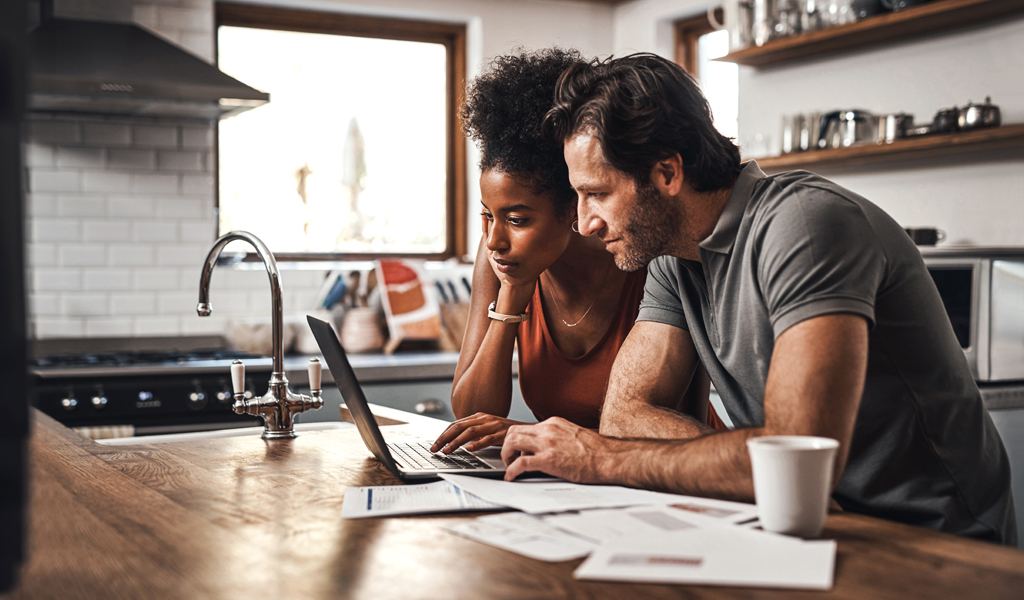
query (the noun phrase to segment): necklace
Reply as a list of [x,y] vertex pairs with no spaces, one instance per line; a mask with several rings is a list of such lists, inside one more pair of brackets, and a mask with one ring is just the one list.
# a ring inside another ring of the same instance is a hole
[[[560,319],[566,327],[576,327],[585,318],[601,296],[601,291],[599,291],[597,295],[591,304],[580,318],[574,323],[570,323],[561,317],[561,312],[555,291],[554,286],[551,286],[551,296],[554,301],[556,310]],[[611,271],[609,268],[606,273],[599,289],[600,290],[604,290],[604,285]]]

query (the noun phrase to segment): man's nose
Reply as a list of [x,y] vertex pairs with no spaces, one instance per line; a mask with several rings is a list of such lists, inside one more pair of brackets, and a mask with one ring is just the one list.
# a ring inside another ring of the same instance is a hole
[[578,217],[578,228],[581,235],[588,236],[593,235],[605,227],[604,221],[597,215],[596,211],[590,210],[587,206],[587,202],[581,199],[578,203],[577,215]]

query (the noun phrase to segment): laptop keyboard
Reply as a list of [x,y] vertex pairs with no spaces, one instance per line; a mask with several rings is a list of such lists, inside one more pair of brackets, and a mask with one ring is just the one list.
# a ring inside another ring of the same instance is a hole
[[446,470],[450,469],[469,470],[492,469],[495,468],[461,448],[448,455],[430,452],[428,443],[389,443],[388,447],[396,461],[408,469],[417,470]]

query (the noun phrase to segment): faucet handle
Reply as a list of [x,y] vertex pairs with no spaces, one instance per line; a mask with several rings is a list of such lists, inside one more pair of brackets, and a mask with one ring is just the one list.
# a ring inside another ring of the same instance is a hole
[[241,360],[235,360],[230,367],[232,383],[234,397],[237,399],[244,397],[245,389],[245,368]]
[[322,365],[316,356],[310,359],[307,367],[309,379],[310,391],[313,402],[314,408],[319,408],[322,406],[321,393],[322,369]]

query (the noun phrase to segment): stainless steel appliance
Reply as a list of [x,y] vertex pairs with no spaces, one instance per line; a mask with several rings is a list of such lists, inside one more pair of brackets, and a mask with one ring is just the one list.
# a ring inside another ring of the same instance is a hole
[[247,361],[246,396],[250,398],[256,393],[255,381],[268,377],[272,367],[272,360],[241,352],[222,350],[199,350],[186,352],[108,352],[96,354],[67,354],[38,358],[30,371],[33,378],[32,405],[69,427],[82,429],[96,437],[103,437],[105,432],[116,432],[118,437],[125,435],[146,435],[253,426],[260,424],[259,418],[235,414],[232,408],[233,396],[230,368],[233,360],[243,358]]
[[978,382],[1024,381],[1024,248],[947,248],[922,248],[922,254],[942,298],[957,337]]

